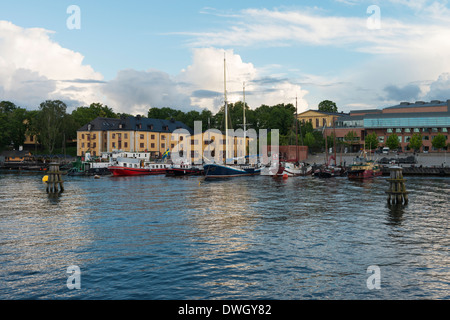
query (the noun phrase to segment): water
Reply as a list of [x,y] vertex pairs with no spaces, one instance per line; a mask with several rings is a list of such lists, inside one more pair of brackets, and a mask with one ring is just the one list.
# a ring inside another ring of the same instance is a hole
[[[48,196],[39,175],[0,175],[0,299],[149,299],[153,300],[216,299],[323,299],[450,299],[450,267],[449,208],[450,180],[446,178],[407,178],[410,204],[404,208],[388,209],[386,192],[389,183],[383,178],[362,183],[341,178],[323,180],[310,177],[290,178],[286,181],[260,176],[199,183],[198,177],[168,178],[163,176],[131,177],[74,178],[66,177],[65,192],[59,196]],[[74,265],[81,269],[81,290],[69,290],[67,286],[67,268]],[[381,289],[368,289],[368,266],[379,266]]]

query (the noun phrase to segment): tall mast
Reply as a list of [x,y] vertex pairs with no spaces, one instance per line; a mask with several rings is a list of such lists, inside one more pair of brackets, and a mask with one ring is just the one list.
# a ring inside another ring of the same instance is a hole
[[298,146],[298,119],[297,102],[297,95],[296,98],[296,109],[295,116],[296,132],[296,161],[300,162],[299,161]]
[[226,162],[228,155],[228,114],[227,97],[226,78],[226,53],[224,53],[224,96],[225,120],[225,137],[226,143],[225,158],[225,162]]
[[245,81],[243,84],[243,117],[244,135],[244,146],[246,146],[246,111],[245,94]]

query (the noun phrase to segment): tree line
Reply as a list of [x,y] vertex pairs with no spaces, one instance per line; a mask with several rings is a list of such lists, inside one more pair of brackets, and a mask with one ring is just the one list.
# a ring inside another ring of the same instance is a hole
[[[36,137],[43,150],[39,150],[45,153],[52,154],[57,150],[65,150],[67,144],[76,139],[78,129],[98,117],[113,118],[120,118],[134,115],[123,113],[117,113],[111,108],[100,103],[93,103],[88,106],[81,106],[68,113],[66,104],[59,100],[48,100],[41,103],[37,110],[28,110],[9,101],[0,101],[0,150],[11,148],[15,149],[24,144],[26,135]],[[315,130],[310,122],[302,123],[296,119],[296,107],[292,104],[278,104],[273,106],[263,105],[255,109],[250,109],[248,105],[238,100],[238,102],[228,104],[228,118],[229,128],[235,130],[244,127],[244,107],[245,109],[245,120],[247,129],[254,129],[257,133],[261,129],[278,129],[280,136],[280,145],[307,145],[312,152],[321,152],[326,145],[333,146],[335,140],[333,133],[325,139],[321,131]],[[139,115],[143,117],[180,121],[194,129],[194,121],[202,121],[203,131],[211,129],[225,130],[225,117],[224,106],[215,114],[209,110],[192,110],[187,112],[167,107],[161,108],[149,108],[147,115]],[[344,137],[343,141],[336,141],[339,147],[359,144],[360,138],[352,130]],[[376,149],[379,145],[378,137],[374,134],[365,136],[365,149]],[[328,99],[319,104],[319,111],[337,112],[336,104]],[[420,150],[422,138],[417,135],[412,135],[410,142],[410,148]],[[438,149],[446,147],[445,137],[440,134],[432,142],[434,147]],[[394,134],[386,140],[386,146],[395,150],[398,146],[398,139]]]
[[[52,154],[56,151],[65,150],[67,143],[76,139],[76,133],[78,129],[98,117],[113,118],[118,118],[135,115],[123,113],[117,113],[111,108],[100,103],[93,103],[88,106],[81,106],[68,113],[66,104],[59,100],[48,100],[41,103],[37,110],[28,110],[9,101],[0,101],[0,150],[11,148],[17,148],[24,144],[26,135],[36,137],[44,153]],[[296,109],[293,104],[280,104],[272,106],[263,105],[253,110],[245,103],[246,128],[258,131],[262,129],[278,129],[280,134],[280,145],[297,144],[306,145],[315,150],[320,150],[324,145],[324,139],[321,132],[315,131],[310,123],[302,123],[296,119]],[[167,107],[161,108],[149,108],[147,115],[139,115],[143,117],[180,121],[194,129],[194,121],[202,121],[203,131],[211,129],[225,130],[225,117],[224,106],[215,114],[209,110],[192,110],[187,112]],[[228,104],[228,121],[230,129],[236,129],[243,128],[244,122],[244,103],[240,101]]]

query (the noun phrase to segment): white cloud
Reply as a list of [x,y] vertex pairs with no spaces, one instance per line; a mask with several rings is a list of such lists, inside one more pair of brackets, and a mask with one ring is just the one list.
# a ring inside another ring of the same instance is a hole
[[[78,101],[84,103],[89,103],[99,98],[96,85],[87,85],[79,82],[92,80],[101,81],[103,77],[89,66],[82,63],[84,58],[81,54],[62,47],[51,39],[52,32],[41,28],[22,28],[7,21],[0,21],[0,71],[0,91],[4,99],[8,99],[26,107],[33,108],[46,99],[58,99],[68,101]],[[81,94],[79,88],[83,89]]]
[[245,82],[246,94],[246,101],[250,108],[256,108],[263,104],[269,105],[273,105],[281,103],[294,103],[296,95],[299,100],[299,108],[305,109],[308,105],[304,97],[308,92],[288,79],[279,79],[275,78],[270,74],[265,74],[265,67],[256,67],[251,63],[242,61],[241,56],[237,54],[232,50],[226,50],[210,47],[194,49],[193,54],[192,64],[180,73],[177,77],[178,81],[189,85],[185,86],[186,93],[201,91],[202,95],[195,95],[191,97],[192,104],[200,107],[209,109],[216,113],[224,102],[224,59],[226,56],[227,98],[229,102],[243,101],[243,88]]
[[103,92],[107,98],[107,104],[117,112],[146,115],[150,107],[168,107],[187,111],[191,109],[189,96],[182,92],[179,85],[166,73],[157,70],[139,71],[128,69],[119,71],[116,78],[104,85]]

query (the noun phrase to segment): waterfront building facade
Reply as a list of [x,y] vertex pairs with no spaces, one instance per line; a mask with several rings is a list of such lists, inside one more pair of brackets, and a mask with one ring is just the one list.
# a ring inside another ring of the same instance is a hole
[[77,131],[77,156],[83,156],[88,152],[93,156],[98,156],[103,152],[112,152],[116,151],[131,152],[149,152],[155,158],[161,157],[167,149],[173,148],[175,144],[172,133],[178,129],[184,129],[188,134],[192,134],[192,129],[180,121],[155,119],[146,118],[137,116],[118,119],[106,118],[97,118],[84,126]]
[[308,123],[308,122],[312,124],[313,129],[320,129],[328,127],[332,127],[334,123],[338,118],[348,114],[343,113],[339,113],[327,112],[316,110],[308,110],[297,115],[298,120],[303,123]]
[[[152,159],[160,159],[167,150],[180,161],[202,163],[205,150],[209,152],[210,160],[225,161],[225,153],[226,145],[225,134],[217,130],[210,130],[204,133],[194,133],[192,129],[180,121],[144,118],[140,117],[129,117],[123,119],[97,118],[84,126],[77,131],[77,156],[83,157],[88,153],[95,157],[105,153],[120,152],[143,153],[149,153]],[[228,142],[230,151],[227,158],[240,158],[248,154],[249,143],[253,138],[244,137],[242,130],[238,130],[230,136]]]
[[438,152],[432,145],[432,140],[436,135],[441,134],[450,142],[449,138],[450,124],[450,100],[444,101],[434,100],[430,102],[418,101],[414,103],[406,102],[402,102],[398,105],[393,106],[382,109],[362,110],[351,111],[348,115],[341,116],[336,121],[335,128],[327,128],[324,133],[329,136],[335,133],[337,141],[345,141],[349,136],[349,132],[354,132],[350,135],[356,136],[350,151],[358,151],[355,149],[364,149],[365,136],[375,133],[378,137],[379,146],[384,146],[388,137],[393,134],[397,134],[399,141],[399,150],[405,152],[414,152],[408,145],[413,134],[417,133],[422,136],[422,146],[420,151],[425,152]]

